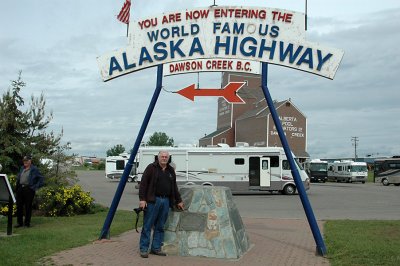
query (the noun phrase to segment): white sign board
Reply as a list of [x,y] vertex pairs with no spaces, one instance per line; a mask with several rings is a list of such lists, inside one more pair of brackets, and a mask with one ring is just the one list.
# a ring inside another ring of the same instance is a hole
[[[304,14],[287,10],[257,7],[234,7],[214,6],[212,7],[166,13],[131,23],[130,28],[128,46],[98,57],[98,62],[103,80],[106,81],[133,72],[161,64],[172,64],[184,60],[184,66],[189,62],[205,62],[195,60],[224,60],[228,62],[232,59],[245,61],[264,62],[293,68],[333,79],[344,53],[342,50],[305,41]],[[234,62],[217,71],[230,71],[229,66],[233,67]],[[254,73],[243,69],[235,70],[239,72]],[[188,72],[199,71],[189,67]],[[209,71],[203,67],[200,71]],[[184,67],[181,73],[186,72]],[[174,64],[175,68],[181,66]]]

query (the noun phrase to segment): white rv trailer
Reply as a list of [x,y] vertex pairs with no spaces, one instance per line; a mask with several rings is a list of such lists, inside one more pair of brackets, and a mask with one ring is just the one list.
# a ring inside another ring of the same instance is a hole
[[337,161],[328,164],[328,180],[339,182],[344,181],[348,183],[355,182],[359,182],[364,183],[367,181],[368,173],[367,166],[366,162],[356,162],[348,160],[341,161]]
[[[288,161],[284,152],[283,148],[275,147],[186,147],[182,148],[178,147],[141,147],[139,150],[139,162],[137,170],[139,184],[144,170],[151,163],[155,161],[160,150],[167,150],[170,154],[171,165],[175,167],[178,185],[195,184],[199,185],[222,186],[230,187],[233,193],[243,193],[255,191],[277,191],[286,194],[295,194],[297,188],[293,179]],[[309,190],[309,179],[306,173],[296,161],[297,167],[305,189]]]
[[[126,153],[123,153],[117,156],[110,156],[106,157],[105,173],[105,177],[109,179],[117,179],[121,178],[126,165],[128,163],[129,157],[130,155]],[[136,173],[136,159],[135,162],[133,166],[127,181],[130,182],[136,181],[137,178]]]

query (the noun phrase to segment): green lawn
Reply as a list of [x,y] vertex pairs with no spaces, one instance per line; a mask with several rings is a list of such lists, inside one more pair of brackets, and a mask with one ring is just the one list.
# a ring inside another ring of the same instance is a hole
[[392,265],[400,265],[400,221],[364,221],[342,220],[336,221],[327,221],[324,227],[325,243],[327,248],[328,258],[332,266],[341,265]]
[[[0,265],[32,265],[37,263],[40,258],[53,254],[57,252],[90,243],[98,239],[108,211],[105,211],[94,214],[82,215],[70,217],[32,217],[32,228],[21,228],[13,229],[13,237],[4,236],[0,237]],[[124,211],[117,211],[113,220],[110,230],[111,236],[115,236],[129,230],[134,228],[134,221],[135,216],[134,212]],[[7,231],[7,218],[3,216],[0,220],[0,232],[5,235]],[[14,219],[14,225],[16,224]]]

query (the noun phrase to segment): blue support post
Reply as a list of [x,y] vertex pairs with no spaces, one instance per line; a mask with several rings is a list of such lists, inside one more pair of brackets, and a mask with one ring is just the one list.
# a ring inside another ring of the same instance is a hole
[[107,216],[102,229],[99,239],[109,238],[109,230],[117,208],[123,192],[130,173],[136,156],[141,143],[148,124],[162,88],[163,65],[158,65],[157,74],[157,81],[155,90],[147,111],[143,122],[137,137],[129,159],[119,183],[117,190],[115,194]]
[[289,162],[292,174],[304,209],[311,229],[317,246],[316,250],[319,255],[324,256],[326,255],[326,248],[313,212],[312,208],[309,201],[303,184],[289,146],[285,135],[280,121],[267,86],[268,67],[268,63],[262,63],[262,88],[273,119],[277,130],[287,158]]

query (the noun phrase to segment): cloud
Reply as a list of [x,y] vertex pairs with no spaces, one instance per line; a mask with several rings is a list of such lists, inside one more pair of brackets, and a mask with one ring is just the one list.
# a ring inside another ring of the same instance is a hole
[[[25,0],[22,6],[7,2],[0,12],[0,23],[11,26],[1,28],[0,41],[0,92],[3,93],[21,69],[27,86],[22,95],[26,97],[44,92],[48,110],[53,110],[54,118],[49,129],[59,132],[64,129],[64,141],[70,141],[74,152],[79,154],[104,156],[107,149],[117,144],[123,144],[129,151],[135,141],[156,85],[156,68],[147,69],[105,83],[101,81],[96,59],[99,55],[126,45],[126,27],[115,20],[121,6],[113,2],[90,1],[41,1],[41,5]],[[400,145],[397,136],[400,132],[400,121],[396,117],[400,110],[398,102],[400,98],[398,87],[400,80],[397,69],[400,64],[400,58],[397,46],[400,40],[400,34],[397,27],[400,10],[397,3],[391,2],[387,10],[378,9],[368,13],[362,8],[363,15],[330,15],[334,9],[322,13],[318,2],[310,6],[307,36],[308,40],[345,50],[345,55],[334,80],[330,80],[295,70],[271,65],[269,69],[268,86],[273,98],[279,100],[291,98],[293,102],[308,118],[308,151],[313,158],[352,156],[354,152],[350,137],[359,136],[359,154],[399,154]],[[154,131],[161,131],[174,138],[176,144],[197,143],[197,139],[216,130],[217,99],[212,97],[199,97],[192,102],[172,92],[198,82],[196,73],[163,78],[164,90],[162,90],[144,137],[145,142]],[[152,16],[167,10],[191,9],[195,6],[206,6],[203,1],[161,1],[149,0],[144,6],[134,1],[132,15],[134,19]],[[220,87],[220,73],[200,73],[200,87]],[[240,1],[218,1],[219,5],[241,5]],[[351,7],[347,6],[336,13],[351,14]],[[246,5],[260,6],[259,1],[247,1]],[[303,11],[303,4],[296,4],[294,10]],[[17,11],[20,16],[17,22],[14,15]],[[64,12],[53,12],[60,9]]]

